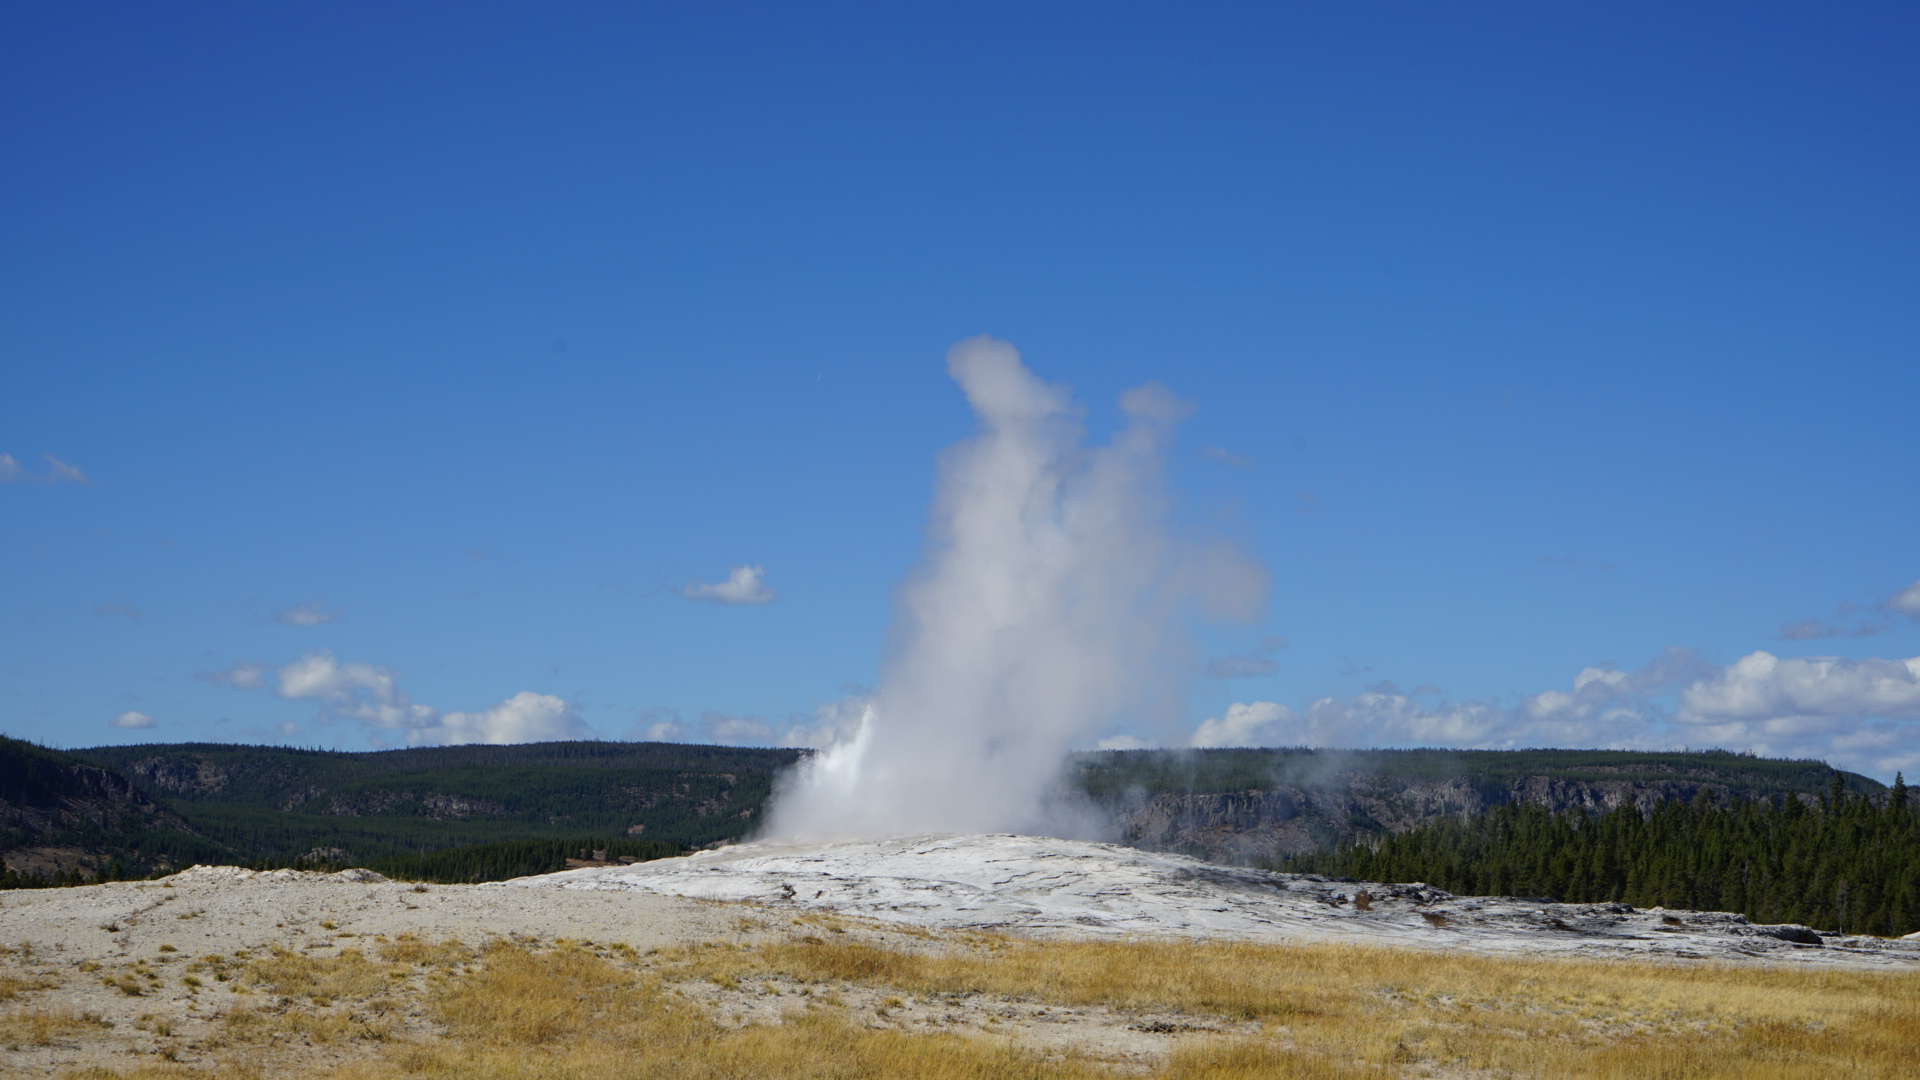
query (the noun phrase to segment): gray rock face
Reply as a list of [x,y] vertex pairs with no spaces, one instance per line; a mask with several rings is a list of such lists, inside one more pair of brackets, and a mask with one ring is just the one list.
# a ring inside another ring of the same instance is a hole
[[1229,793],[1131,793],[1101,802],[1116,825],[1118,842],[1148,850],[1182,852],[1217,863],[1248,865],[1370,835],[1398,834],[1441,818],[1468,818],[1512,801],[1539,804],[1555,810],[1578,808],[1602,813],[1627,803],[1648,811],[1664,799],[1691,800],[1703,787],[1725,796],[1731,788],[1688,780],[1656,781],[1573,781],[1543,776],[1525,777],[1502,785],[1465,779],[1406,782],[1368,773],[1335,775],[1313,788],[1283,786]]

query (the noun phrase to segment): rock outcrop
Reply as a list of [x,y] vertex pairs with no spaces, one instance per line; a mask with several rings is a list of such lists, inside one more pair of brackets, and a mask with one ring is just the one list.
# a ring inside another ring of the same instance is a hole
[[1132,791],[1101,801],[1115,825],[1118,842],[1149,850],[1179,852],[1221,863],[1245,866],[1367,836],[1400,833],[1441,818],[1470,818],[1498,805],[1515,802],[1540,804],[1556,810],[1576,808],[1602,813],[1627,803],[1648,811],[1664,799],[1690,800],[1705,788],[1721,796],[1742,794],[1727,785],[1687,780],[1573,780],[1535,775],[1501,783],[1461,777],[1436,781],[1407,781],[1364,771],[1333,776],[1316,786],[1280,786],[1236,792],[1197,793]]

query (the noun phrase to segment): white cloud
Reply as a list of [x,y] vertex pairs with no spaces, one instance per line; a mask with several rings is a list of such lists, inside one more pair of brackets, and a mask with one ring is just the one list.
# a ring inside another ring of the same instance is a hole
[[870,699],[865,689],[848,683],[841,698],[817,706],[810,714],[796,714],[783,723],[758,715],[734,715],[712,710],[702,712],[697,723],[687,723],[676,710],[660,708],[642,711],[627,737],[656,741],[679,741],[695,737],[723,745],[751,745],[825,749],[850,741],[866,722]]
[[1154,745],[1135,736],[1126,734],[1122,734],[1101,739],[1096,744],[1096,748],[1100,750],[1125,750],[1148,749]]
[[1209,445],[1201,449],[1202,456],[1237,469],[1250,469],[1254,467],[1256,462],[1249,458],[1232,452],[1222,447]]
[[319,701],[331,715],[354,719],[386,730],[428,727],[435,721],[435,710],[415,703],[398,685],[396,672],[362,663],[340,663],[326,650],[309,653],[278,671],[277,695],[285,699]]
[[265,687],[265,678],[268,670],[266,665],[240,661],[225,671],[197,672],[193,677],[198,680],[216,685],[221,685],[243,690],[257,690]]
[[1554,746],[1644,750],[1716,747],[1770,756],[1818,759],[1885,778],[1920,767],[1920,659],[1779,658],[1762,650],[1723,667],[1706,663],[1686,650],[1672,649],[1639,670],[1586,667],[1563,689],[1549,689],[1506,705],[1489,701],[1423,703],[1385,683],[1348,698],[1321,697],[1297,713],[1274,702],[1235,703],[1222,717],[1205,720],[1191,736],[1190,746],[1307,745],[1330,747],[1419,746],[1489,749]]
[[1237,655],[1231,655],[1208,663],[1205,670],[1207,677],[1214,678],[1262,677],[1275,674],[1278,670],[1278,664],[1270,659]]
[[1816,757],[1883,776],[1920,767],[1920,658],[1852,660],[1828,657],[1785,659],[1761,650],[1681,690],[1677,721],[1686,726],[1690,739],[1746,749],[1767,756]]
[[35,473],[28,470],[9,454],[0,454],[0,483],[46,483],[50,484],[69,483],[89,485],[90,481],[81,469],[49,455],[42,455],[49,466],[45,473]]
[[85,485],[91,483],[83,472],[77,467],[61,461],[50,455],[43,455],[49,466],[49,472],[46,479],[48,483],[75,483]]
[[732,568],[727,580],[717,583],[709,583],[690,578],[679,591],[687,598],[725,604],[765,604],[773,601],[777,594],[763,583],[764,569],[757,565],[745,565]]
[[[399,674],[390,669],[354,662],[341,663],[327,649],[308,653],[275,671],[275,695],[283,699],[316,702],[321,709],[314,721],[322,725],[338,720],[349,720],[383,730],[402,730],[409,745],[449,745],[471,743],[504,743],[594,738],[594,734],[568,703],[559,697],[523,691],[483,711],[444,713],[415,701],[399,686]],[[265,687],[269,670],[266,665],[239,661],[228,671],[195,673],[198,680],[250,691]],[[280,726],[292,732],[302,729],[288,721]]]
[[702,712],[701,720],[708,738],[720,745],[766,745],[775,741],[776,730],[764,717],[753,715],[730,715],[714,711]]
[[126,711],[109,721],[110,726],[121,729],[151,729],[158,726],[157,722],[152,716],[136,711]]
[[1229,706],[1222,717],[1205,720],[1198,727],[1189,741],[1190,746],[1200,748],[1276,745],[1275,737],[1280,736],[1280,742],[1292,743],[1281,734],[1280,724],[1297,724],[1298,718],[1291,709],[1273,702],[1257,701],[1250,703],[1234,703]]
[[338,621],[343,614],[336,609],[329,609],[322,602],[314,601],[279,610],[274,613],[274,619],[284,625],[306,627]]
[[683,741],[690,732],[690,726],[684,723],[679,711],[665,708],[653,708],[637,712],[635,724],[628,729],[625,737],[630,740],[661,742]]
[[1781,624],[1778,637],[1783,640],[1811,640],[1841,637],[1864,637],[1876,635],[1894,628],[1898,615],[1920,622],[1920,581],[1915,581],[1879,604],[1868,607],[1849,601],[1836,605],[1830,618],[1807,618]]
[[1901,660],[1875,659],[1855,660],[1827,657],[1784,659],[1758,650],[1723,669],[1717,677],[1692,684],[1682,691],[1680,718],[1690,722],[1711,723],[1724,721],[1814,717],[1875,716],[1893,718],[1920,717],[1920,658]]
[[593,733],[564,700],[558,697],[523,691],[486,710],[474,713],[453,712],[442,715],[437,725],[417,729],[409,734],[408,741],[415,745],[504,744],[593,738]]
[[1884,609],[1904,615],[1910,618],[1920,619],[1920,580],[1917,580],[1897,593],[1882,605]]

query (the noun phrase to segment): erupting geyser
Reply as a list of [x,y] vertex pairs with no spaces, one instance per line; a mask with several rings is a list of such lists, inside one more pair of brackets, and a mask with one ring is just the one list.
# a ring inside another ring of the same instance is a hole
[[1186,406],[1158,383],[1134,388],[1119,399],[1128,421],[1106,446],[1086,448],[1077,409],[1065,390],[1036,379],[1010,344],[982,336],[961,342],[947,352],[947,370],[963,389],[980,425],[979,433],[943,455],[924,561],[903,584],[881,683],[857,728],[794,773],[774,799],[768,832],[773,836],[824,839],[940,832],[1012,832],[1086,835],[1099,827],[1077,815],[1057,784],[1067,749],[1125,716],[1161,720],[1176,712],[1188,655],[1181,629],[1194,610],[1218,617],[1250,617],[1264,600],[1265,573],[1226,545],[1195,545],[1172,536],[1165,524],[1161,455]]

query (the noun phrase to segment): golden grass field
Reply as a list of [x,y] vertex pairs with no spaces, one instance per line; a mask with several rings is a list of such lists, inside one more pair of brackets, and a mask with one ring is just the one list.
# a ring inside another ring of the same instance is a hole
[[[479,947],[400,937],[321,959],[293,953],[202,957],[161,975],[149,964],[81,974],[129,994],[171,986],[189,998],[214,982],[246,992],[195,1036],[161,1014],[142,1017],[140,1050],[61,1074],[72,1078],[377,1077],[621,1080],[628,1078],[977,1078],[1158,1076],[1167,1078],[1342,1077],[1743,1078],[1747,1080],[1920,1077],[1920,973],[1646,962],[1508,958],[1365,946],[1133,941],[1074,942],[947,934],[882,940],[834,919],[810,918],[749,940],[640,953],[618,943],[500,941]],[[33,999],[51,983],[0,980],[0,1048],[126,1037],[86,1012],[36,1009]],[[995,1022],[1010,1001],[1030,1010],[1090,1010],[1092,1042],[1065,1047],[1026,1037],[1033,1024]],[[1144,1016],[1171,1032],[1148,1054],[1108,1053],[1097,1034],[1142,1030]]]

